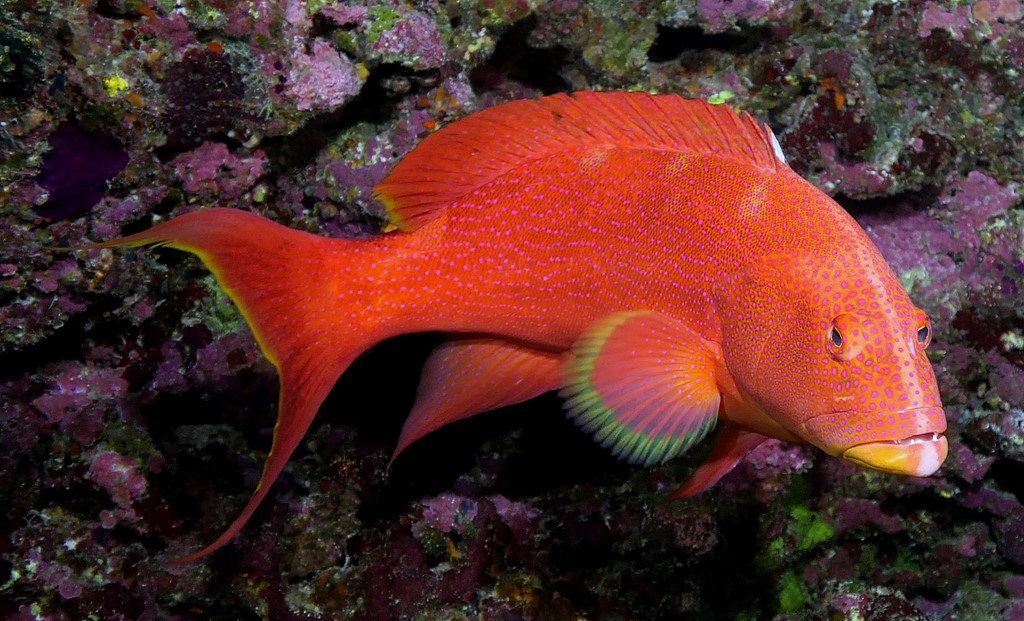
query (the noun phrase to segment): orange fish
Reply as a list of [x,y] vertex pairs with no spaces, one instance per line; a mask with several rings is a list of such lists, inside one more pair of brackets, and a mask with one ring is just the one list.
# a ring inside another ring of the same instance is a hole
[[101,245],[165,245],[198,254],[239,308],[280,376],[279,418],[261,480],[244,511],[214,543],[182,560],[198,559],[224,545],[242,528],[300,441],[333,384],[359,354],[390,336],[436,330],[448,335],[427,361],[413,410],[405,424],[395,453],[444,424],[559,389],[570,416],[616,454],[633,463],[653,465],[680,455],[721,424],[711,457],[675,495],[690,496],[712,485],[767,437],[808,444],[871,469],[927,477],[939,467],[947,454],[944,414],[926,350],[932,329],[927,316],[914,305],[867,235],[840,206],[789,169],[771,131],[745,114],[672,95],[585,92],[509,103],[471,115],[430,135],[375,189],[390,218],[389,233],[369,240],[330,239],[296,231],[243,211],[210,208]]

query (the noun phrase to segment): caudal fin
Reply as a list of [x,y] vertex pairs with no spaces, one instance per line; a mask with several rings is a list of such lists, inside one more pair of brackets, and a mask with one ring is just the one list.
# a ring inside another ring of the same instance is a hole
[[346,274],[350,265],[358,265],[361,241],[332,239],[293,230],[251,213],[229,209],[209,209],[184,215],[140,233],[94,246],[168,246],[197,254],[238,307],[252,329],[263,352],[278,370],[280,381],[279,411],[271,448],[259,484],[245,508],[222,535],[204,549],[176,560],[180,562],[194,561],[224,546],[245,525],[294,451],[338,377],[361,352],[376,342],[369,324],[353,315],[346,318],[344,298],[350,288]]

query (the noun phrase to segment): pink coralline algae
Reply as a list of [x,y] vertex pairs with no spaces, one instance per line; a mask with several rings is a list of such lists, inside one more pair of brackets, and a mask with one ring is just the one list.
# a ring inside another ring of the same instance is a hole
[[441,66],[445,60],[445,49],[435,21],[431,18],[419,12],[406,12],[390,28],[381,33],[372,48],[372,52],[380,57],[383,62],[405,62],[414,69],[422,70]]
[[369,12],[369,8],[365,6],[332,6],[328,5],[320,8],[317,14],[330,20],[335,24],[339,26],[357,25],[363,23]]
[[937,30],[946,31],[953,40],[963,40],[967,38],[980,36],[993,40],[1011,35],[1019,31],[1018,23],[1024,18],[1024,4],[1019,0],[982,0],[966,6],[946,7],[941,3],[927,2],[921,16],[918,33],[922,38],[930,36]]
[[949,218],[954,221],[958,235],[964,237],[964,241],[973,245],[978,243],[977,238],[969,235],[982,232],[993,217],[1006,215],[1009,209],[1018,199],[1019,187],[1018,183],[1002,184],[995,179],[977,171],[972,171],[964,178],[956,179],[945,188],[940,197],[940,202],[945,208]]
[[513,501],[501,495],[493,495],[488,498],[494,506],[498,516],[510,527],[512,531],[525,537],[532,536],[537,526],[537,521],[541,516],[540,511],[533,507],[524,503]]
[[76,267],[72,261],[57,261],[51,268],[44,271],[35,273],[33,279],[34,287],[44,293],[51,293],[57,290],[62,279],[74,273]]
[[363,82],[359,70],[345,55],[340,53],[324,40],[314,40],[310,53],[298,48],[293,54],[286,84],[286,92],[289,97],[294,99],[296,108],[301,111],[318,110],[331,110],[339,108],[358,92]]
[[831,509],[834,516],[833,523],[837,534],[842,534],[852,530],[880,530],[886,533],[894,533],[904,528],[903,522],[897,515],[886,515],[876,503],[866,499],[844,499],[835,503]]
[[100,452],[91,458],[88,474],[88,478],[107,491],[118,508],[114,510],[104,510],[101,514],[101,521],[105,527],[110,528],[122,519],[133,521],[138,519],[131,505],[147,492],[147,481],[140,472],[135,458],[107,450]]
[[995,460],[995,456],[985,455],[978,455],[971,451],[970,448],[962,444],[958,444],[950,449],[950,455],[959,475],[968,483],[973,483],[983,480]]
[[106,239],[118,236],[121,226],[137,220],[146,211],[145,206],[140,200],[134,197],[127,197],[108,206],[104,214],[104,218],[95,220],[92,224],[92,233],[98,239]]
[[812,464],[812,453],[808,448],[775,440],[768,440],[756,448],[730,473],[721,482],[724,489],[735,490],[749,487],[752,482],[768,481],[768,493],[775,493],[780,486],[788,485],[789,477],[809,470]]
[[431,499],[426,499],[422,502],[424,507],[423,520],[413,530],[414,535],[422,533],[422,529],[428,527],[444,533],[452,532],[457,533],[463,532],[467,525],[473,521],[477,513],[476,503],[471,499],[458,496],[454,494],[447,493]]
[[861,217],[860,221],[917,301],[934,316],[949,322],[968,304],[977,312],[986,313],[994,309],[1015,307],[1024,287],[1024,252],[1021,248],[1022,235],[1010,209],[1018,199],[1018,184],[1004,184],[978,172],[971,172],[965,178],[953,178],[943,190],[932,215],[901,207],[893,214],[875,214]]
[[883,194],[889,190],[894,182],[885,169],[868,162],[852,162],[844,161],[840,154],[839,149],[834,143],[821,143],[818,148],[824,169],[819,178],[822,185],[827,188],[841,188],[852,196],[865,196]]
[[[1019,404],[1024,403],[1024,369],[1020,366],[1019,361],[1013,363],[1007,356],[1007,352],[1000,352],[993,349],[984,353],[981,358],[990,369],[989,378],[989,389],[985,395],[991,402],[1006,404]],[[1007,346],[1003,344],[1003,350]],[[1009,357],[1018,358],[1012,355]]]
[[32,405],[41,413],[46,416],[48,421],[81,444],[88,444],[94,441],[106,425],[105,415],[108,410],[117,406],[126,395],[128,384],[122,376],[123,370],[100,368],[69,362],[63,364],[55,376],[54,384],[48,391],[32,400]]
[[322,150],[317,157],[315,177],[319,182],[311,193],[317,199],[329,199],[338,203],[346,203],[368,210],[379,210],[379,205],[373,198],[373,187],[383,179],[391,168],[389,154],[405,155],[424,137],[430,133],[428,126],[438,123],[437,118],[450,114],[444,110],[434,110],[415,107],[407,110],[402,110],[393,130],[388,137],[366,136],[352,137],[360,142],[349,157],[340,160],[337,156],[337,148],[332,145]]
[[973,28],[970,19],[971,9],[967,6],[961,6],[953,8],[947,8],[938,3],[929,1],[925,4],[925,8],[921,15],[918,32],[919,36],[923,38],[931,35],[933,30],[941,29],[947,32],[956,40],[963,40],[965,33]]
[[752,22],[773,18],[777,19],[793,9],[794,3],[790,0],[698,0],[698,9],[699,13],[707,23],[710,32],[719,32],[726,31],[740,20]]
[[828,603],[829,618],[846,619],[864,621],[887,621],[893,619],[899,619],[903,621],[924,621],[928,618],[917,609],[899,592],[887,588],[864,590],[847,587],[846,592],[839,594]]
[[195,149],[177,156],[171,163],[177,177],[182,183],[182,187],[194,198],[201,201],[228,201],[239,198],[245,192],[252,188],[265,173],[268,166],[267,158],[262,150],[255,150],[248,154],[238,155],[231,153],[225,144],[206,141]]
[[172,44],[174,48],[181,49],[196,43],[196,36],[191,28],[184,12],[174,11],[165,13],[149,11],[140,25],[140,32],[159,41],[167,41]]
[[1024,566],[1024,509],[1016,508],[1008,516],[996,523],[995,534],[999,541],[999,550],[1002,555],[1017,566]]
[[964,258],[961,272],[970,302],[981,311],[1016,308],[1024,297],[1024,234],[1020,223],[1009,208],[1017,202],[1020,185],[1016,183],[1002,184],[980,172],[972,172],[966,178],[953,181],[942,193],[939,213],[950,225]]
[[972,16],[977,22],[986,24],[992,27],[1007,26],[1024,19],[1024,4],[1019,0],[980,0],[972,5]]
[[926,309],[936,322],[949,323],[961,308],[960,271],[953,250],[956,245],[952,232],[933,216],[912,209],[907,205],[899,205],[894,213],[872,214],[859,217],[859,221],[913,296],[917,304]]
[[228,333],[215,339],[195,352],[195,361],[190,370],[189,376],[196,385],[211,386],[221,385],[245,370],[254,366],[259,358],[258,349],[250,331],[241,327],[238,332]]

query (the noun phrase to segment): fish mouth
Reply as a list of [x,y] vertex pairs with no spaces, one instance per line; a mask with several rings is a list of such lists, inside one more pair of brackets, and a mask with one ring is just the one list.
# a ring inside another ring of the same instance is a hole
[[936,432],[930,432],[915,435],[901,440],[874,441],[857,445],[847,449],[842,454],[843,458],[864,467],[888,473],[915,476],[928,476],[934,473],[942,464],[948,454],[948,443],[944,435]]

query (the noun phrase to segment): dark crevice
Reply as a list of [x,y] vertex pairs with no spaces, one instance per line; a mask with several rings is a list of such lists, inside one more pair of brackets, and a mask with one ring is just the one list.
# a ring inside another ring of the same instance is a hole
[[397,104],[408,96],[409,92],[424,92],[437,83],[438,70],[416,72],[398,63],[387,63],[374,68],[356,98],[346,106],[344,114],[340,119],[346,127],[360,123],[382,124],[394,118]]
[[494,90],[507,80],[511,80],[530,88],[536,89],[545,94],[552,94],[569,90],[570,85],[561,75],[561,69],[569,63],[569,50],[559,46],[543,49],[534,48],[529,45],[529,35],[536,26],[537,20],[534,15],[514,25],[500,38],[490,59],[472,70],[470,77],[471,84],[477,92]]
[[279,173],[300,169],[308,163],[314,160],[317,154],[328,145],[335,132],[331,129],[340,125],[344,114],[341,110],[332,113],[319,116],[304,124],[300,129],[289,135],[265,138],[260,145],[269,158],[271,171]]
[[230,133],[239,129],[246,115],[243,105],[246,87],[228,55],[206,48],[192,49],[186,51],[180,60],[168,69],[160,86],[166,98],[166,106],[160,115],[168,130],[166,143],[153,151],[162,161],[170,161],[179,153],[193,149],[212,136],[224,142]]
[[978,517],[976,511],[962,506],[951,506],[945,499],[938,495],[925,492],[909,494],[905,496],[885,498],[879,505],[879,509],[885,514],[899,516],[901,520],[916,514],[942,515],[946,523],[970,523]]
[[277,173],[301,168],[314,160],[319,152],[330,143],[340,131],[361,124],[384,125],[396,117],[396,104],[403,98],[409,96],[407,92],[395,93],[391,85],[398,81],[408,85],[408,89],[417,90],[428,88],[436,82],[436,72],[415,72],[399,64],[386,64],[375,68],[358,94],[340,110],[319,116],[304,124],[302,128],[289,136],[267,138],[261,143],[271,160],[271,169]]
[[841,207],[854,217],[890,213],[909,207],[914,210],[923,209],[934,202],[934,196],[920,192],[905,192],[900,194],[862,199],[853,198],[843,194],[838,194],[832,197]]
[[[715,609],[732,612],[720,618],[740,618],[745,610],[771,608],[766,600],[774,594],[764,587],[766,579],[771,577],[759,571],[737,571],[737,568],[751,568],[756,566],[762,545],[757,528],[751,528],[749,512],[740,511],[718,522],[720,543],[715,552],[707,557],[701,565],[699,573],[700,591],[707,597],[716,601]],[[726,586],[714,576],[733,575],[736,579]],[[759,506],[750,506],[751,510],[759,510]]]
[[95,12],[98,16],[110,19],[134,21],[139,21],[145,17],[141,12],[127,9],[128,3],[116,3],[109,0],[98,0],[95,8]]
[[312,27],[309,35],[311,39],[318,39],[331,40],[334,32],[341,31],[353,31],[356,27],[355,23],[343,25],[339,25],[333,20],[318,12],[312,16]]
[[676,28],[659,26],[656,38],[648,53],[648,59],[652,62],[666,62],[678,59],[688,52],[718,51],[736,54],[747,54],[756,50],[769,35],[766,28],[753,28],[745,30],[741,33],[706,33],[697,27],[680,27]]
[[176,209],[185,204],[185,196],[182,190],[175,188],[169,188],[167,195],[158,203],[151,208],[148,213],[136,220],[122,226],[120,232],[122,236],[128,236],[151,228],[154,224],[153,220],[155,216],[168,216]]
[[997,351],[1006,359],[1019,367],[1024,368],[1024,351],[1017,349],[1006,350],[1000,336],[1020,329],[1020,320],[1012,316],[1008,317],[1000,315],[994,316],[991,310],[982,305],[963,308],[956,314],[950,324],[953,329],[962,332],[964,344],[968,345],[978,352]]
[[0,46],[2,61],[0,65],[0,98],[14,97],[19,98],[31,94],[36,85],[43,77],[45,72],[43,68],[44,58],[39,46],[40,42],[32,32],[23,30],[24,26],[13,19],[0,14]]
[[82,354],[82,344],[87,338],[99,342],[113,342],[126,330],[126,323],[112,318],[98,323],[96,317],[112,317],[113,313],[124,301],[111,298],[90,300],[89,311],[72,317],[59,329],[40,341],[19,350],[11,351],[0,357],[0,381],[6,381],[22,375],[28,370],[44,369],[46,365],[62,361],[79,359]]
[[1003,490],[1014,495],[1018,502],[1024,503],[1024,463],[1004,458],[995,460],[988,472],[987,478],[993,481]]

